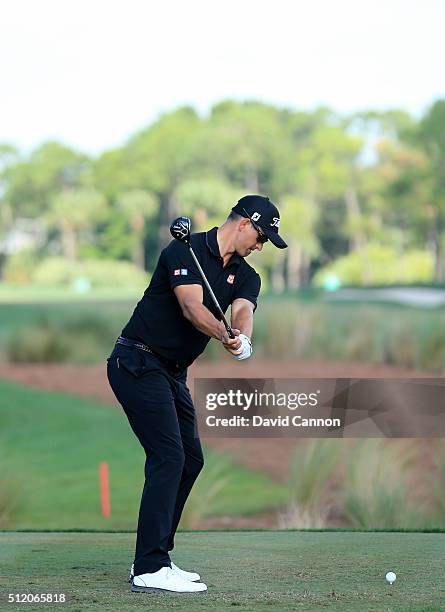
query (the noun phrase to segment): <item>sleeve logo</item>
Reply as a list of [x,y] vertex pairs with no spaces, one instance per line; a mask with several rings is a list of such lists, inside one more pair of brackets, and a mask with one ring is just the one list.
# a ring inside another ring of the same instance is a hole
[[233,284],[235,279],[235,275],[231,274],[227,277],[227,283],[232,284]]
[[181,272],[180,269],[176,269],[175,271],[174,269],[174,274],[175,276],[179,276]]

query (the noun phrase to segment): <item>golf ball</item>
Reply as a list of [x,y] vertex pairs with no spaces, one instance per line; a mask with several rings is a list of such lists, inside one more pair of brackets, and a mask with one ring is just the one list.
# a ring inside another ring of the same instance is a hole
[[396,575],[394,572],[390,571],[391,572],[387,572],[385,577],[387,581],[389,584],[393,584],[394,583],[396,579]]

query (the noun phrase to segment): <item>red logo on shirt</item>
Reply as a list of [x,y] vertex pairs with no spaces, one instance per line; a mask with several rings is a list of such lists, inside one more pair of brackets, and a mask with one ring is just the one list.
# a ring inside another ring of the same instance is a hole
[[227,281],[229,284],[233,284],[235,279],[235,275],[231,274],[230,274],[227,279]]

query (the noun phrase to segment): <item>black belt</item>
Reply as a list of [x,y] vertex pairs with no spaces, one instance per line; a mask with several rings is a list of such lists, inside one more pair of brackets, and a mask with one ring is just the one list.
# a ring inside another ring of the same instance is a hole
[[154,351],[148,346],[138,341],[131,340],[123,337],[119,336],[115,344],[120,344],[126,346],[133,347],[142,350],[151,354],[161,361],[166,367],[176,373],[186,369],[177,362],[168,359],[158,354]]

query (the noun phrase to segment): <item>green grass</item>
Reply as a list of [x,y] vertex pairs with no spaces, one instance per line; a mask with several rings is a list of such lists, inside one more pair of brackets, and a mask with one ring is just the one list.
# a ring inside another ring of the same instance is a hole
[[[186,611],[235,609],[241,612],[264,610],[290,610],[383,611],[444,610],[445,588],[443,577],[445,565],[445,534],[401,533],[353,533],[273,532],[187,532],[178,534],[172,559],[186,569],[198,569],[209,588],[208,593],[196,595],[152,594],[132,594],[126,579],[134,548],[134,534],[74,533],[0,533],[0,605],[2,610],[13,609],[41,610],[43,606],[24,604],[3,604],[8,593],[66,593],[68,604],[44,608],[66,610],[160,610],[176,608]],[[390,587],[383,577],[389,569],[397,572],[397,581]]]
[[[46,528],[87,527],[134,528],[143,480],[144,453],[130,429],[122,410],[66,394],[29,389],[0,380],[0,504],[3,486],[7,488],[3,495],[16,497],[16,507],[8,520],[4,520],[3,526]],[[210,500],[204,512],[209,515],[249,515],[279,506],[286,501],[286,488],[266,477],[235,465],[217,453],[205,449],[206,467],[197,481],[206,478],[205,474],[217,473],[225,485]],[[109,463],[112,515],[110,519],[103,519],[100,514],[98,483],[98,463],[105,460]]]

